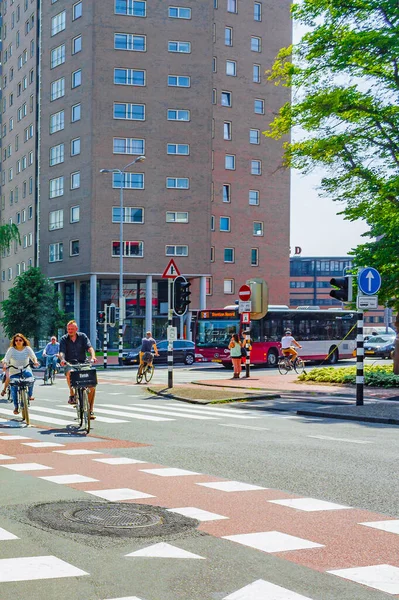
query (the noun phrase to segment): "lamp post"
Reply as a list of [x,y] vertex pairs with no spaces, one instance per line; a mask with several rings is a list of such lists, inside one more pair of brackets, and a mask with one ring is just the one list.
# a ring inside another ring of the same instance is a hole
[[123,192],[125,180],[126,170],[136,163],[145,161],[145,156],[140,156],[128,164],[122,169],[101,169],[99,173],[117,173],[121,176],[120,195],[120,246],[119,269],[119,340],[118,359],[119,365],[122,365],[123,339],[123,324],[125,317],[125,307],[123,291],[123,233],[124,203]]

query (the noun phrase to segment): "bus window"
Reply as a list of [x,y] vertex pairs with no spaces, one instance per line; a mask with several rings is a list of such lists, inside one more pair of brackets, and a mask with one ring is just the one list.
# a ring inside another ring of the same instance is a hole
[[[250,326],[250,335],[252,342],[260,342],[261,340],[261,320],[252,320]],[[245,325],[243,325],[242,330],[245,331]]]

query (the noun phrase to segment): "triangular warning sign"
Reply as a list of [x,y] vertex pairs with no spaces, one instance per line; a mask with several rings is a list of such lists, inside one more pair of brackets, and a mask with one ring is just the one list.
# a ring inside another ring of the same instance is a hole
[[177,267],[174,260],[172,259],[171,259],[168,264],[164,272],[163,273],[162,278],[175,278],[178,276],[180,276],[180,272]]

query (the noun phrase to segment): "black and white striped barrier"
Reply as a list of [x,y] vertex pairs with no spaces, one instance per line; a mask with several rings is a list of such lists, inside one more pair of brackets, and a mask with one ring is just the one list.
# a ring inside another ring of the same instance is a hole
[[357,318],[357,334],[356,339],[357,345],[356,354],[357,358],[356,367],[356,405],[360,406],[364,404],[364,348],[363,325],[363,313],[358,311]]
[[103,349],[103,366],[105,370],[107,367],[107,354],[108,346],[107,333],[106,328],[104,328],[104,332]]

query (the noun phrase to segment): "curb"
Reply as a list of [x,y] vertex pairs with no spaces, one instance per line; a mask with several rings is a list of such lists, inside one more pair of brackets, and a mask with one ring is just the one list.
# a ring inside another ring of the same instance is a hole
[[234,398],[228,399],[230,398],[215,400],[196,399],[190,398],[186,398],[181,396],[173,395],[175,394],[161,393],[157,392],[148,387],[147,386],[147,391],[157,396],[181,401],[192,404],[221,404],[229,402],[233,402],[237,401],[257,399],[269,399],[280,398],[280,395],[251,395],[249,399],[248,396]]
[[355,421],[362,422],[380,423],[387,424],[399,425],[399,420],[397,419],[381,417],[371,417],[352,415],[339,415],[334,413],[314,411],[302,410],[298,410],[296,414],[303,416],[313,416],[334,419]]

